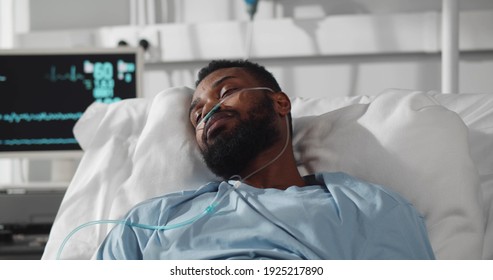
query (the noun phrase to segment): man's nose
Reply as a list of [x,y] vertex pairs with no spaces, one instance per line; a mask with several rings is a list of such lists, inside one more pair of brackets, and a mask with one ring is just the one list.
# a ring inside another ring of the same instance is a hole
[[216,112],[220,110],[222,102],[217,100],[212,100],[203,105],[202,111],[202,117],[199,124],[203,123],[205,124],[212,115]]

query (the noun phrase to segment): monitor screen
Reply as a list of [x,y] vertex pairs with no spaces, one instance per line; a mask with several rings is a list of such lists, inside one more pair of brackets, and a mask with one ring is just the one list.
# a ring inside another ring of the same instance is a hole
[[127,48],[117,48],[115,49],[96,49],[30,50],[0,50],[0,156],[7,157],[28,156],[45,156],[70,157],[83,154],[73,134],[73,127],[88,106],[94,102],[113,103],[123,99],[140,97],[142,55],[139,49]]

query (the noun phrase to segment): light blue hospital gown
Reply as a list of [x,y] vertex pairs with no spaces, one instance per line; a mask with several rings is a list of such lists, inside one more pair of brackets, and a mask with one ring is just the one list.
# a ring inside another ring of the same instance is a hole
[[[396,194],[379,186],[367,183],[343,173],[315,173],[316,180],[325,184],[302,187],[293,186],[285,190],[255,188],[244,184],[224,198],[213,213],[205,216],[191,224],[176,229],[164,230],[153,230],[117,225],[106,238],[96,255],[98,259],[433,259],[434,255],[427,234],[423,219],[411,204]],[[213,201],[215,196],[223,193],[232,186],[226,182],[206,184],[197,190],[170,194],[143,202],[132,209],[125,218],[128,222],[152,225],[176,224],[200,214]]]

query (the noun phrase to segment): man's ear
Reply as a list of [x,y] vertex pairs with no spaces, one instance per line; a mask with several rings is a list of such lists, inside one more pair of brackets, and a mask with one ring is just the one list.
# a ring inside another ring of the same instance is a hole
[[291,103],[289,97],[284,92],[281,91],[273,93],[273,96],[275,107],[278,113],[281,117],[283,117],[289,114],[291,110]]

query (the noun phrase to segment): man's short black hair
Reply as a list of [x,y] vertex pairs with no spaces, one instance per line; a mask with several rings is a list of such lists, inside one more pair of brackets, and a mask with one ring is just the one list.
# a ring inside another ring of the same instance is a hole
[[271,72],[267,71],[264,67],[256,63],[246,60],[213,60],[206,66],[200,70],[198,74],[198,78],[195,85],[197,87],[203,79],[213,72],[217,70],[228,68],[242,68],[256,79],[263,86],[268,87],[275,91],[282,91],[278,83],[274,77]]

